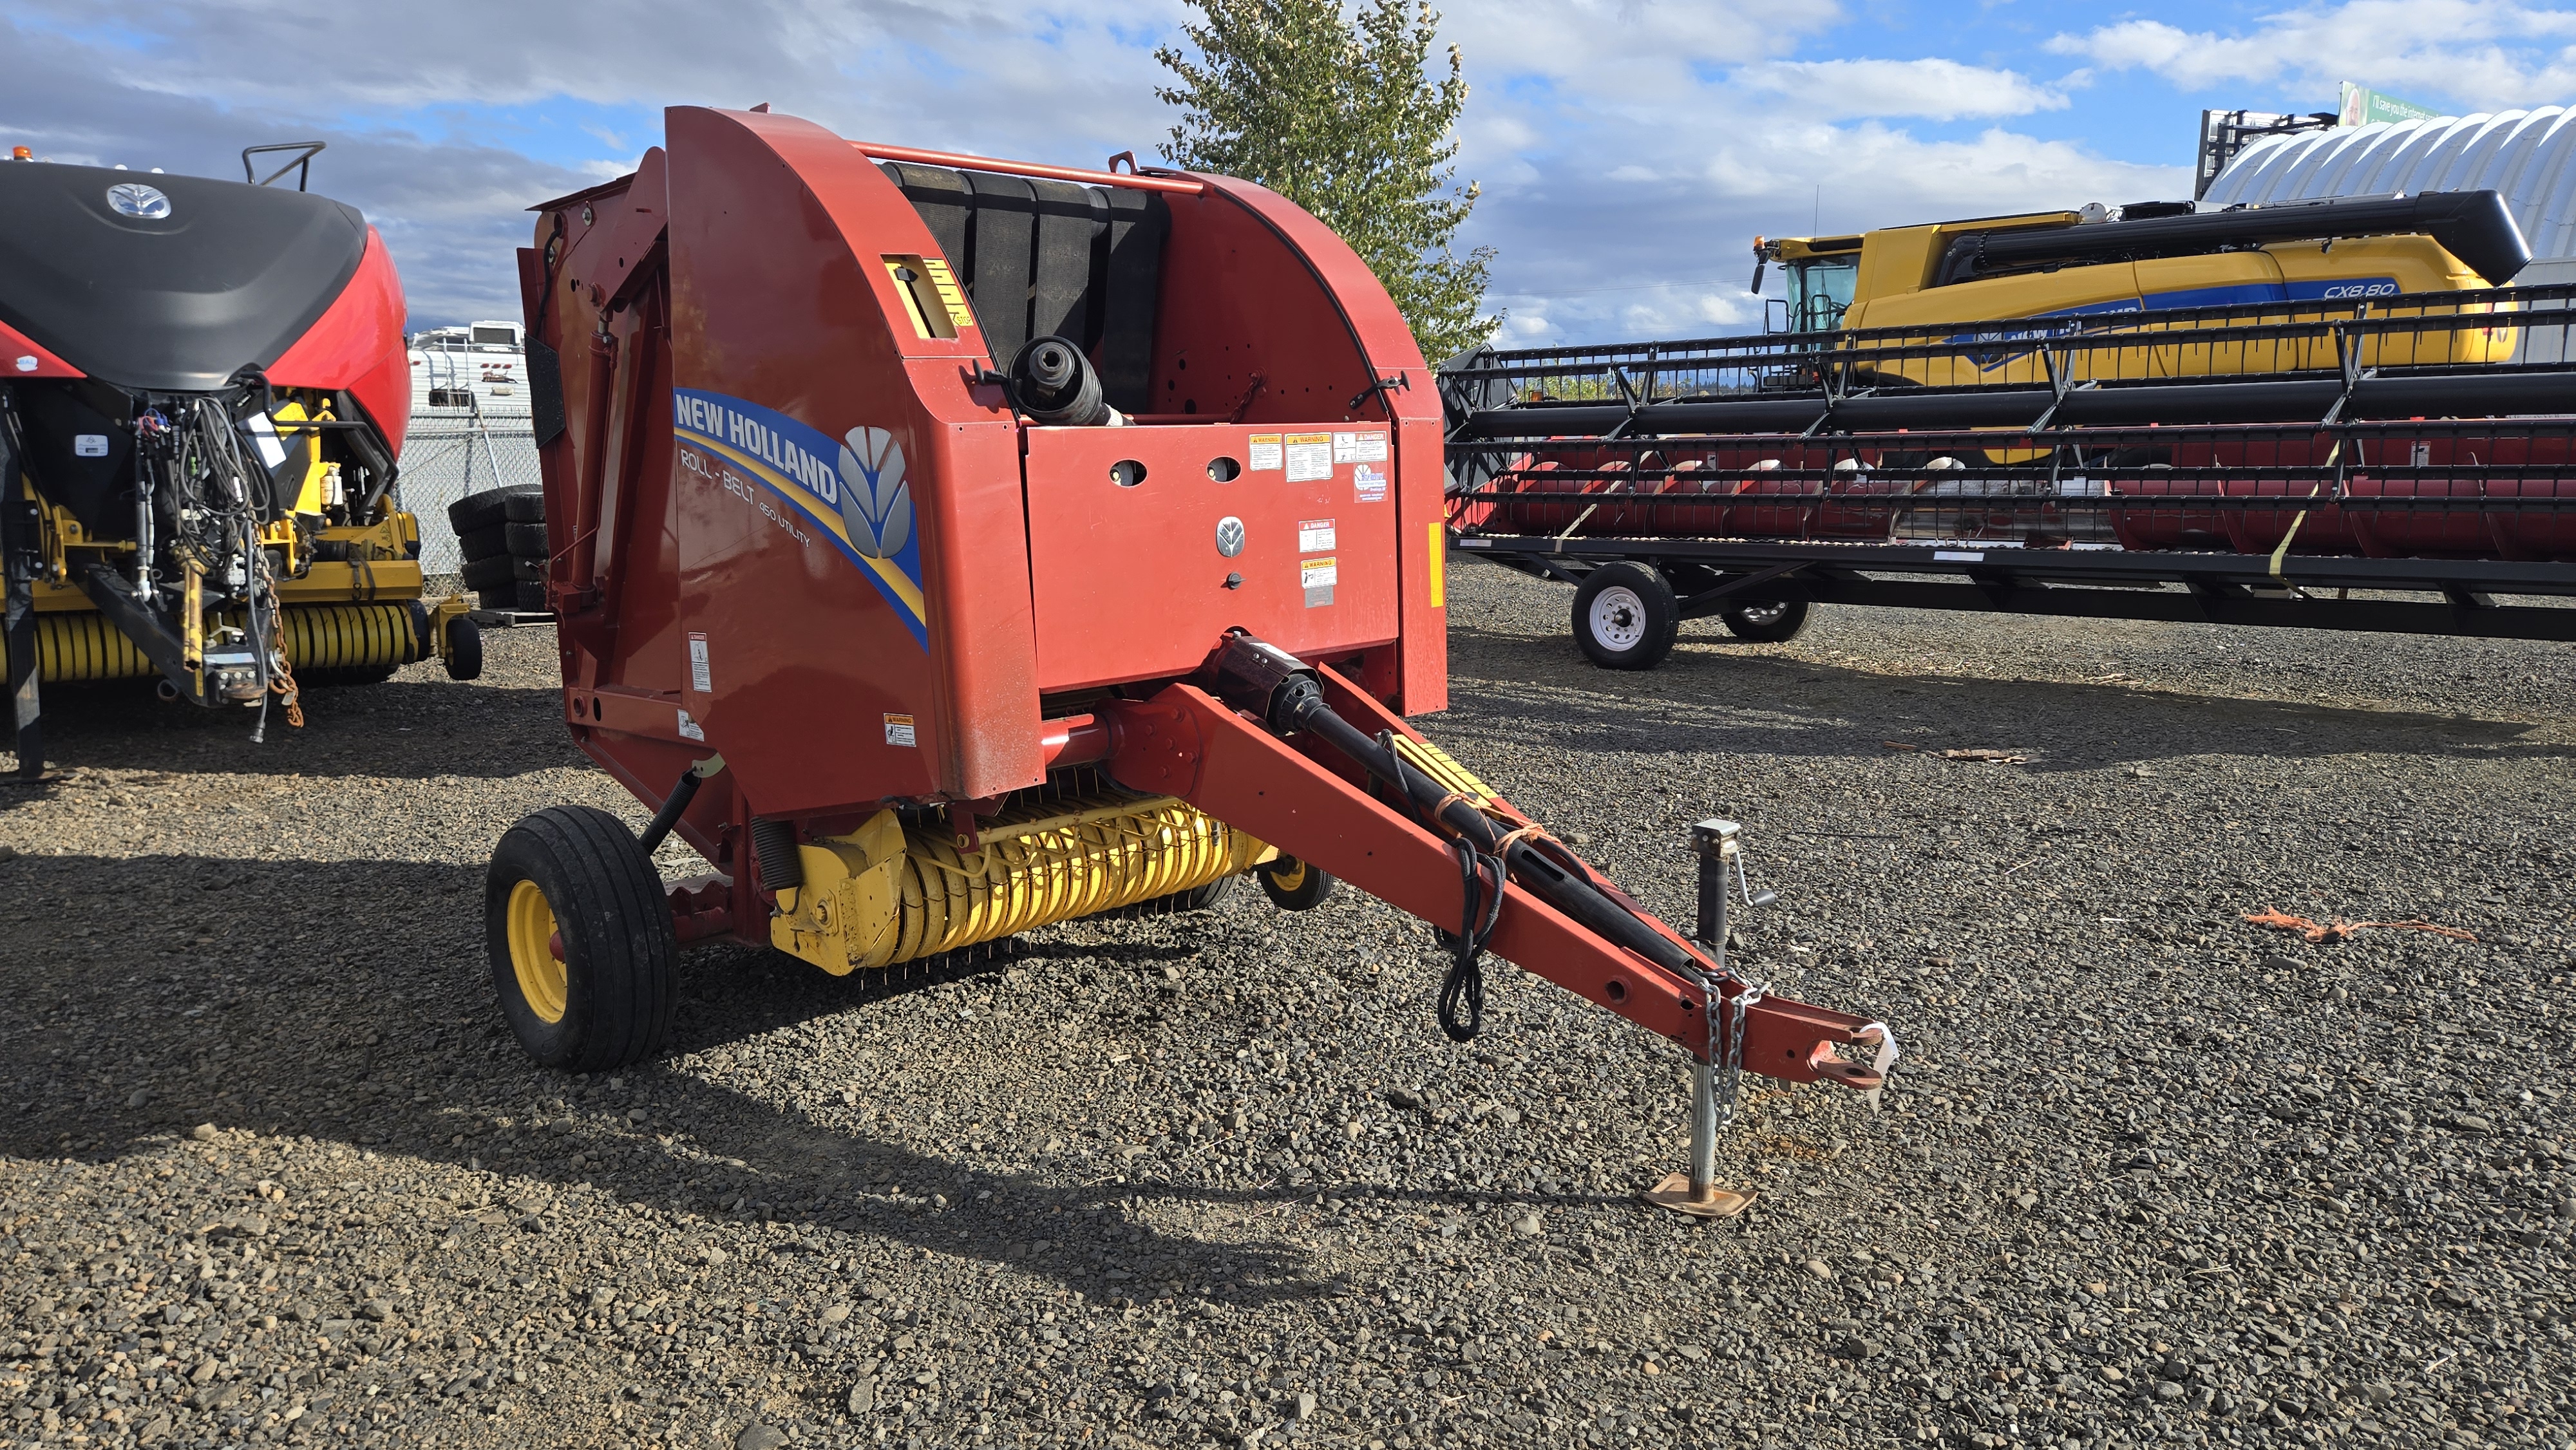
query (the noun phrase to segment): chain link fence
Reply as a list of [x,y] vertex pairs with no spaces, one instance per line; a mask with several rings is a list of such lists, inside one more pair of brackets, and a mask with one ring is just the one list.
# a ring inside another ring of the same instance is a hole
[[500,487],[539,484],[541,480],[531,417],[524,409],[514,412],[490,409],[469,392],[465,406],[419,406],[414,409],[399,464],[398,488],[403,505],[418,517],[422,545],[421,566],[430,578],[452,580],[463,567],[458,541],[448,521],[448,506],[469,494]]

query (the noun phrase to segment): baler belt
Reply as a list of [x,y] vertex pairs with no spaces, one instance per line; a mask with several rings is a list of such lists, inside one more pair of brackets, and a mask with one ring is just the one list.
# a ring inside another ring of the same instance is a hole
[[880,167],[912,204],[975,305],[977,319],[995,366],[1007,366],[1026,339],[1051,332],[1073,339],[1096,358],[1104,400],[1124,413],[1151,411],[1151,368],[1163,249],[1170,223],[1169,203],[1158,193],[1022,179],[916,163],[885,162]]
[[[1095,237],[1100,228],[1093,215],[1093,197],[1090,189],[1065,182],[1035,179],[1035,235],[1030,292],[1033,311],[1029,336],[1059,335],[1087,350],[1093,341],[1091,286]],[[1009,358],[1000,358],[1000,365],[1008,366]]]
[[1169,206],[1159,194],[1106,188],[1102,197],[1110,213],[1102,278],[1104,292],[1095,309],[1102,321],[1098,345],[1098,362],[1105,401],[1123,413],[1151,410],[1151,353],[1156,321],[1162,253],[1170,222]]
[[972,172],[962,174],[973,196],[970,272],[966,272],[969,294],[995,365],[1007,367],[1030,335],[1029,326],[1036,201],[1032,184],[1024,178]]

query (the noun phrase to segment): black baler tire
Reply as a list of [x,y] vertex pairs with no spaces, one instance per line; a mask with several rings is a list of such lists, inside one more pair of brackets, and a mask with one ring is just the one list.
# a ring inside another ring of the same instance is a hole
[[521,485],[488,490],[468,495],[450,504],[447,511],[451,529],[460,536],[522,517],[517,510],[518,499],[533,499],[542,518],[542,491],[536,486]]
[[506,521],[513,522],[542,524],[546,519],[542,487],[520,486],[506,490],[508,497],[505,503]]
[[[1718,613],[1728,632],[1738,639],[1755,643],[1784,643],[1796,637],[1806,625],[1810,610],[1809,602],[1804,600],[1786,600],[1771,602],[1750,602],[1725,606]],[[1761,618],[1747,617],[1747,610],[1779,610],[1776,616]]]
[[[1677,638],[1680,621],[1678,602],[1671,583],[1660,571],[1641,563],[1622,560],[1595,569],[1583,579],[1574,596],[1571,628],[1579,647],[1596,665],[1611,669],[1642,671],[1658,666]],[[1637,637],[1626,645],[1597,635],[1594,618],[1596,601],[1614,590],[1624,590],[1641,617],[1636,620]]]
[[521,581],[514,586],[515,609],[543,612],[549,608],[545,585],[541,582],[535,583]]
[[543,522],[513,522],[505,525],[508,552],[517,557],[543,560],[550,557],[547,528]]
[[518,578],[518,560],[504,553],[467,560],[461,568],[460,579],[465,588],[479,591],[510,587]]
[[480,626],[469,616],[457,615],[450,618],[446,625],[446,648],[444,664],[448,676],[454,681],[470,681],[479,678],[484,664],[483,641]]
[[515,526],[501,523],[459,534],[460,553],[466,562],[499,556],[507,556],[510,552],[508,530]]
[[1336,884],[1336,879],[1316,866],[1284,854],[1255,868],[1255,874],[1265,894],[1277,908],[1292,911],[1311,910],[1328,898]]
[[[637,1063],[658,1051],[667,1037],[676,995],[677,943],[664,886],[627,826],[597,808],[558,805],[541,810],[510,828],[495,851],[486,879],[486,933],[494,984],[506,1020],[531,1058],[544,1066],[574,1073],[598,1072]],[[512,961],[508,921],[512,893],[522,880],[534,882],[547,903],[563,943],[565,1006],[560,1018],[550,1023],[528,1005]]]
[[1239,878],[1235,876],[1223,876],[1194,888],[1171,894],[1157,900],[1162,910],[1173,912],[1185,912],[1211,909],[1221,903],[1232,890]]
[[518,610],[517,595],[518,584],[477,591],[479,606],[485,610],[512,611]]

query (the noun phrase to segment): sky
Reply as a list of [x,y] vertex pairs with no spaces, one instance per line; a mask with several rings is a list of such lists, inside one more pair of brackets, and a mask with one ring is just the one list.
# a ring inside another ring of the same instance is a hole
[[[1492,293],[1506,346],[1758,331],[1762,305],[1746,292],[1752,236],[1835,232],[2020,210],[2186,197],[2200,109],[2331,110],[2346,79],[2455,114],[2576,101],[2576,9],[2508,0],[2351,0],[2280,8],[2175,0],[2149,7],[2021,0],[1802,0],[1447,0],[1441,33],[1460,48],[1472,92],[1460,127],[1457,181],[1483,187],[1459,245],[1494,248]],[[1150,160],[1172,125],[1154,49],[1181,40],[1182,0],[1060,6],[987,0],[444,0],[435,6],[260,0],[218,6],[163,0],[14,0],[0,12],[0,141],[59,161],[239,177],[241,146],[321,138],[312,185],[367,212],[403,271],[414,328],[518,315],[511,249],[528,242],[529,204],[623,173],[659,138],[664,105],[767,103],[855,138],[1081,166],[1129,149]]]

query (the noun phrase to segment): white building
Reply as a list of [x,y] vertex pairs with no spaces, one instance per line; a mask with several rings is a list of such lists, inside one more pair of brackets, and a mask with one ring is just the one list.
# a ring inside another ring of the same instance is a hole
[[2265,137],[2247,145],[2212,183],[2199,205],[2205,211],[2242,203],[2262,204],[2323,198],[2445,191],[2495,190],[2503,195],[2532,251],[2533,263],[2513,281],[2523,286],[2576,282],[2576,109],[2547,106],[2462,117],[2377,123]]
[[506,485],[539,483],[520,323],[482,320],[466,326],[428,330],[410,338],[411,414],[398,477],[404,504],[420,519],[423,570],[433,576],[452,575],[462,567],[457,544],[448,522],[446,506],[467,494]]

